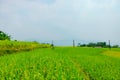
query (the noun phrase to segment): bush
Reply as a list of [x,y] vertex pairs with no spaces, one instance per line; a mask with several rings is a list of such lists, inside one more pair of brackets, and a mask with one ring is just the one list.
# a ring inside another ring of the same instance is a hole
[[10,40],[11,37],[7,34],[2,31],[0,31],[0,40]]

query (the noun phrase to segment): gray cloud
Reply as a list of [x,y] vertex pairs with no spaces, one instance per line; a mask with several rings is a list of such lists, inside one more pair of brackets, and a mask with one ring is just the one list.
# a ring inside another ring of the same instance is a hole
[[13,36],[13,39],[26,40],[30,39],[53,40],[51,39],[58,40],[72,39],[85,40],[94,40],[99,41],[99,40],[103,41],[112,40],[114,44],[118,43],[118,45],[120,40],[119,36],[120,32],[119,33],[120,27],[120,11],[119,9],[120,1],[116,0],[100,0],[102,1],[96,0],[48,0],[19,0],[21,1],[13,0],[1,0],[0,5],[0,29],[1,29],[10,34]]

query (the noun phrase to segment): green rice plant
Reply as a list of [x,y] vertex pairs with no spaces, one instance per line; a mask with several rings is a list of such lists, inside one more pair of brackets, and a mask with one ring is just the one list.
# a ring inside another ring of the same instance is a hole
[[0,78],[2,80],[2,79],[5,80],[4,79],[8,80],[12,79],[13,80],[13,79],[18,80],[22,79],[23,80],[37,80],[35,79],[42,80],[69,80],[74,79],[72,80],[76,79],[80,80],[84,79],[84,76],[81,71],[77,71],[76,66],[75,67],[71,61],[68,57],[53,51],[54,50],[48,49],[37,49],[39,50],[35,50],[28,52],[22,52],[18,54],[15,55],[15,54],[10,55],[6,56],[1,56],[0,59],[0,73],[1,71]]
[[[27,52],[19,52],[19,54],[14,54],[2,56],[0,58],[0,80],[118,80],[120,79],[119,75],[120,75],[120,60],[119,56],[118,58],[110,56],[104,55],[102,54],[107,50],[108,52],[108,49],[100,48],[81,48],[63,47],[58,47],[54,49],[47,48],[43,48],[37,49]],[[117,51],[119,51],[118,49]],[[112,52],[112,49],[111,50]]]
[[[101,54],[102,53],[103,53],[107,50],[108,52],[108,49],[98,48],[79,48],[71,49],[71,51],[68,47],[68,50],[66,47],[66,52],[63,52],[67,55],[69,55],[69,56],[74,62],[75,63],[79,64],[83,71],[88,74],[90,79],[93,80],[118,80],[120,79],[119,74],[120,76],[120,58],[114,58],[114,57]],[[111,50],[110,50],[111,52],[113,51]],[[115,53],[114,55],[116,55]]]

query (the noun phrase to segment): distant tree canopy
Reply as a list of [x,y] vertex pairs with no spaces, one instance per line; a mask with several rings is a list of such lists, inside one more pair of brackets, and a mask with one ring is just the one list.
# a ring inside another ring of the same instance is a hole
[[87,44],[84,44],[78,43],[78,47],[96,47],[109,48],[107,47],[115,48],[119,48],[119,45],[114,45],[112,46],[105,43],[107,42],[99,42],[95,43],[91,42]]
[[11,37],[7,34],[2,31],[0,31],[0,40],[10,40]]
[[81,46],[79,42],[78,45],[78,46],[83,47],[106,47],[110,46],[105,43],[107,42],[99,42],[95,43],[91,42],[87,44],[81,44]]
[[118,46],[120,45],[114,45],[111,47],[116,48],[120,47]]

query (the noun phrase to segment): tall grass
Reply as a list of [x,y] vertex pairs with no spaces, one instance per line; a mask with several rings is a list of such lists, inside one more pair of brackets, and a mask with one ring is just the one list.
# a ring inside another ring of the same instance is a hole
[[37,42],[32,42],[18,41],[11,41],[5,40],[7,41],[0,41],[0,55],[7,53],[17,52],[22,51],[27,51],[32,50],[36,48],[43,48],[50,47],[50,45],[46,44],[41,44]]

